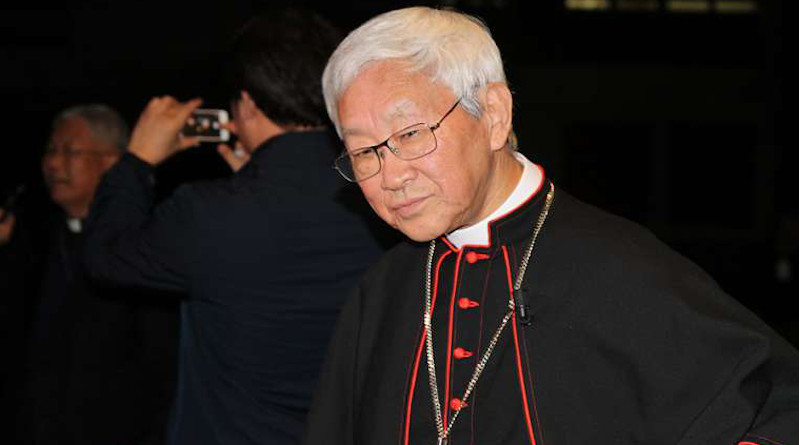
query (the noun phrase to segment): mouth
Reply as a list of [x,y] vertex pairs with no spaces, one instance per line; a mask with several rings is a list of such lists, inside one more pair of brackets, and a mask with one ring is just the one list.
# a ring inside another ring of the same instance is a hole
[[402,218],[409,218],[414,216],[421,210],[428,198],[428,196],[416,198],[399,202],[401,203],[394,204],[389,207],[392,212]]
[[63,178],[46,178],[45,182],[48,186],[52,188],[57,187],[62,187],[67,186],[69,185],[69,181],[67,179]]

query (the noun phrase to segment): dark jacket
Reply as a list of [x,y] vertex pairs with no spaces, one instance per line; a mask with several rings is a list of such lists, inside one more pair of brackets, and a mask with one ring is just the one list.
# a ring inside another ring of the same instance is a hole
[[[23,378],[13,380],[19,385],[3,395],[4,401],[16,394],[21,397],[15,406],[18,436],[14,443],[45,445],[102,445],[112,443],[162,444],[170,406],[173,397],[177,339],[177,304],[126,290],[97,287],[88,281],[82,266],[82,234],[69,231],[62,213],[58,213],[48,230],[29,232],[31,243],[17,253],[18,263],[3,269],[2,275],[14,273],[27,284],[15,294],[9,295],[10,288],[3,289],[3,297],[18,299],[19,306],[30,305],[32,316],[18,334],[17,341],[27,346],[25,353],[14,356],[6,349],[5,370],[14,369],[18,360],[25,362]],[[15,314],[17,320],[26,320],[23,309]]]
[[359,209],[364,200],[331,167],[339,148],[327,132],[288,133],[271,139],[257,149],[248,165],[231,179],[183,186],[171,197],[153,209],[151,168],[131,154],[127,155],[104,177],[91,212],[87,257],[93,276],[121,284],[187,291],[189,296],[182,302],[182,317],[178,391],[170,437],[173,444],[295,444],[299,437],[331,332],[348,288],[355,284],[367,266],[383,251]]
[[[514,315],[502,334],[474,391],[457,419],[449,444],[733,444],[743,441],[767,445],[797,443],[797,351],[726,294],[697,267],[665,246],[643,228],[588,206],[556,188],[554,203],[536,244],[523,284],[533,322],[527,327]],[[423,323],[427,245],[405,243],[390,251],[366,276],[343,312],[308,425],[307,444],[435,444],[437,436],[427,370]],[[439,391],[445,422],[454,412],[453,399],[461,398],[478,360],[483,355],[508,306],[511,287],[542,206],[544,191],[505,217],[490,223],[490,245],[455,248],[440,238],[433,259],[433,338]]]

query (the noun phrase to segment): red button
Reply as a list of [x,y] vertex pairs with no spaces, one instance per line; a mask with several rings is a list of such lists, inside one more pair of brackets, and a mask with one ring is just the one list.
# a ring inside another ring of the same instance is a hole
[[490,255],[484,254],[480,254],[476,252],[472,251],[469,251],[465,256],[467,262],[471,264],[473,264],[481,260],[488,259]]
[[467,298],[460,298],[458,301],[458,305],[460,309],[466,309],[473,308],[479,306],[479,303],[475,301],[471,300]]
[[473,354],[472,352],[468,351],[463,348],[459,347],[456,347],[454,351],[454,357],[457,359],[462,359],[471,357]]
[[463,408],[468,406],[469,405],[457,398],[453,398],[450,402],[450,408],[454,411],[458,411]]

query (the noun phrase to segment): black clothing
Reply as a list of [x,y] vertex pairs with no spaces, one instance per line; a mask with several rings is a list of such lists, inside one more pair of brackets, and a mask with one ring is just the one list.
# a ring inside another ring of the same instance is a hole
[[[506,327],[476,387],[456,421],[448,444],[733,444],[743,439],[758,444],[797,443],[797,351],[722,291],[698,268],[669,249],[641,227],[586,205],[557,188],[551,211],[538,240],[523,283],[533,323],[527,327],[514,317]],[[307,444],[435,444],[437,435],[429,384],[423,330],[427,245],[407,243],[397,246],[369,271],[343,311],[308,422]],[[476,364],[507,310],[511,287],[544,201],[545,189],[508,215],[490,223],[490,245],[456,248],[440,238],[433,261],[433,337],[437,379],[445,421],[454,414],[453,399],[462,397]]]
[[31,227],[30,221],[23,212],[28,209],[16,208],[16,221],[11,239],[0,247],[0,327],[0,348],[3,352],[3,365],[0,369],[0,431],[4,432],[0,437],[15,443],[21,443],[28,432],[24,427],[26,420],[21,407],[26,399],[25,388],[27,353],[31,320],[41,274],[41,264],[47,236],[35,236],[43,231]]
[[36,275],[40,284],[38,291],[20,297],[35,301],[27,359],[23,411],[24,433],[16,442],[46,445],[103,445],[114,443],[162,444],[174,390],[177,336],[177,305],[116,289],[101,289],[89,283],[82,267],[82,234],[69,231],[63,217],[54,223],[49,236],[41,234],[47,242],[47,250],[36,265]]
[[104,177],[91,212],[87,258],[96,277],[124,284],[188,291],[189,296],[182,303],[179,385],[171,444],[297,444],[329,338],[347,290],[354,285],[368,265],[382,252],[363,216],[351,211],[349,206],[363,205],[363,199],[341,179],[331,167],[338,150],[328,132],[288,133],[271,139],[257,149],[249,163],[230,180],[201,183],[180,187],[173,196],[153,209],[150,167],[130,153]]

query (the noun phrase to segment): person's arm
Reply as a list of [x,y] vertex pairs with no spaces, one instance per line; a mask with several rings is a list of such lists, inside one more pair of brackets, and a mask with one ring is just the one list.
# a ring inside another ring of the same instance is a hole
[[725,430],[741,431],[741,425],[748,425],[744,434],[733,443],[744,445],[785,445],[798,443],[798,415],[797,356],[795,351],[780,338],[764,338],[762,343],[753,345],[750,350],[730,373],[728,379],[724,382],[708,382],[712,384],[722,383],[721,388],[692,422],[677,444],[681,445],[719,443],[720,438],[728,436]]
[[183,257],[188,246],[192,223],[190,203],[185,190],[181,189],[154,210],[154,194],[152,180],[152,167],[128,152],[107,174],[99,186],[86,223],[84,254],[87,270],[93,279],[105,284],[154,288],[175,291],[183,291],[188,270]]
[[[746,435],[741,438],[740,444],[746,444],[751,443],[763,445],[768,445],[797,443],[799,433],[798,428],[798,364],[796,351],[791,351],[789,345],[772,345],[768,350],[769,358],[765,359],[761,368],[753,374],[763,374],[767,376],[765,380],[770,386],[769,395],[764,404],[759,407],[755,420]],[[747,378],[756,377],[752,375]]]
[[132,135],[129,150],[104,177],[96,193],[86,225],[85,258],[90,275],[101,282],[178,291],[185,289],[189,268],[186,256],[192,245],[191,233],[193,224],[191,191],[185,187],[179,188],[176,194],[154,209],[152,168],[173,154],[197,143],[196,139],[181,139],[179,132],[187,118],[199,104],[199,100],[182,103],[168,97],[153,99],[141,115]]
[[629,332],[633,338],[649,338],[644,364],[658,369],[649,386],[663,392],[652,401],[668,409],[660,411],[659,420],[670,424],[672,412],[683,420],[674,424],[678,428],[675,443],[681,445],[721,444],[768,445],[798,444],[798,351],[754,315],[725,293],[700,270],[693,266],[676,268],[669,285],[651,287],[652,297],[641,310],[632,312],[638,319],[629,322],[637,328]]

